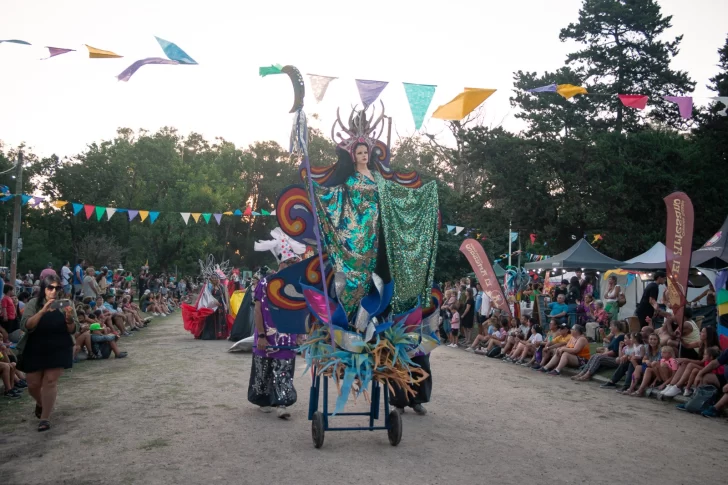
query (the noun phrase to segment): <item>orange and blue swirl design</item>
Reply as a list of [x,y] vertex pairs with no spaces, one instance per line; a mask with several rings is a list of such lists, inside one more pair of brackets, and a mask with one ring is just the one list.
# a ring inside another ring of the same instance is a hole
[[282,230],[293,239],[304,244],[311,245],[316,245],[314,216],[312,212],[312,208],[306,189],[301,185],[293,185],[284,189],[279,196],[276,202],[276,215],[278,223]]

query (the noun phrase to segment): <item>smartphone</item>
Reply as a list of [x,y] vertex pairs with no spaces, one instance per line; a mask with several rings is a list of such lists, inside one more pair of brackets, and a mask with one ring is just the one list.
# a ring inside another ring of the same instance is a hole
[[61,299],[57,300],[54,300],[52,304],[51,305],[51,309],[56,310],[60,309],[64,309],[67,307],[71,306],[71,301],[68,299]]

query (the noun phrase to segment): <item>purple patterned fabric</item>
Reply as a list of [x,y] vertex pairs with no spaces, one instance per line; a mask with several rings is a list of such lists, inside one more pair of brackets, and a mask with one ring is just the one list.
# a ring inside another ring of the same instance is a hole
[[[266,338],[269,346],[287,346],[294,347],[296,344],[296,335],[279,333],[273,324],[272,318],[268,306],[268,299],[266,293],[267,283],[267,278],[263,278],[259,283],[255,289],[253,297],[255,302],[260,302],[261,311],[264,325],[267,337]],[[278,359],[290,359],[295,357],[295,351],[286,349],[282,350],[273,349],[261,350],[257,349],[258,335],[258,330],[255,326],[253,351],[256,356]]]

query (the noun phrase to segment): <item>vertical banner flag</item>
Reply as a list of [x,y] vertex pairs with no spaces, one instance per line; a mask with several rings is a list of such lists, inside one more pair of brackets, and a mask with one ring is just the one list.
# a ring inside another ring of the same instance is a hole
[[530,239],[532,244],[535,244],[537,236],[535,233],[531,233],[530,235]]
[[385,81],[365,80],[355,79],[356,83],[360,96],[360,97],[365,109],[375,102],[383,90],[389,83]]
[[110,220],[113,215],[115,214],[116,210],[117,209],[113,208],[108,207],[106,210],[107,220]]
[[665,253],[666,257],[667,288],[665,295],[668,307],[672,308],[677,321],[682,324],[687,291],[692,249],[692,241],[694,221],[693,205],[689,197],[684,192],[675,192],[664,198],[667,211],[667,236]]
[[128,212],[128,216],[130,222],[131,221],[138,215],[139,211],[130,209]]
[[77,203],[72,203],[73,210],[73,214],[74,216],[78,214],[83,208],[83,204]]
[[189,218],[191,213],[186,212],[182,212],[180,213],[186,225],[188,224]]
[[518,232],[511,232],[510,234],[511,242],[515,242],[517,240],[518,236]]
[[222,214],[220,213],[216,213],[215,212],[214,217],[217,222],[219,226],[221,223]]
[[641,110],[645,110],[648,99],[648,96],[644,95],[622,94],[618,94],[618,97],[624,106],[630,107]]
[[466,256],[484,291],[491,300],[492,304],[503,311],[509,316],[511,316],[511,311],[502,289],[500,286],[492,267],[480,243],[472,239],[464,240],[459,249]]
[[312,88],[313,93],[317,103],[320,103],[323,99],[329,85],[337,77],[324,76],[312,74],[308,74]]
[[154,223],[157,219],[160,213],[161,212],[155,211],[150,211],[149,214],[150,221],[150,225]]
[[421,127],[434,95],[436,89],[435,85],[416,84],[408,83],[403,83],[405,91],[409,104],[415,125],[416,130],[419,130]]
[[688,119],[692,117],[693,99],[689,96],[664,96],[663,98],[667,101],[677,104],[679,111],[681,117]]

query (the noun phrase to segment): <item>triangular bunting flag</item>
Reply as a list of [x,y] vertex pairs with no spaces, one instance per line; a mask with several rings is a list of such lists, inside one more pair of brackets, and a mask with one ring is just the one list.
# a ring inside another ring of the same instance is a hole
[[240,209],[236,209],[233,214],[233,215],[238,216],[242,216],[243,214],[241,210]]
[[276,215],[276,210],[274,210],[269,214],[273,216],[274,215]]
[[243,213],[244,216],[250,216],[252,213],[252,208],[249,206],[248,206]]
[[196,223],[198,222],[201,215],[201,213],[191,213],[192,216]]
[[21,201],[21,205],[24,205],[34,197],[27,195],[22,195],[21,197],[22,203]]
[[261,210],[261,215],[265,216],[269,216],[271,215],[270,212],[269,212],[264,209]]
[[107,220],[110,220],[112,216],[116,213],[117,209],[115,208],[107,207],[106,210]]
[[5,40],[0,40],[0,43],[13,43],[23,45],[32,45],[28,42],[23,40],[13,39],[7,39]]
[[129,221],[131,221],[138,215],[139,211],[137,210],[128,209],[128,217]]
[[259,74],[262,78],[268,75],[278,74],[282,74],[282,67],[279,63],[275,65],[265,66],[259,67]]
[[64,54],[69,52],[73,52],[76,50],[72,49],[49,47],[50,46],[46,47],[49,51],[50,54],[49,57],[41,59],[42,60],[49,59],[56,56]]
[[318,104],[321,102],[331,81],[338,78],[334,77],[311,74],[308,74],[314,95],[314,96]]
[[668,101],[677,104],[679,109],[680,116],[683,118],[688,119],[692,117],[692,113],[693,103],[692,97],[688,96],[664,96],[663,98]]
[[95,206],[91,205],[84,205],[84,209],[87,220],[94,214],[95,210]]
[[217,222],[219,226],[221,223],[222,214],[218,213],[216,213],[215,212],[214,217]]
[[447,233],[448,233],[452,232],[455,228],[455,226],[453,225],[446,225],[447,229]]
[[186,225],[187,225],[189,220],[190,214],[191,213],[186,212],[182,212],[180,213]]
[[257,211],[252,211],[251,214],[253,216],[260,216],[260,213],[256,212]]
[[100,49],[96,48],[86,45],[89,52],[89,58],[120,58],[124,56],[122,56],[110,51]]
[[84,207],[83,204],[77,203],[72,203],[73,209],[73,214],[74,216],[78,214],[83,208]]
[[100,221],[103,216],[106,212],[106,207],[97,206],[95,209],[96,217],[97,217],[97,221]]
[[0,197],[0,201],[5,202],[13,198],[15,196],[13,195],[8,195],[1,198]]
[[203,213],[202,216],[204,218],[205,222],[209,224],[210,219],[211,217],[211,213]]
[[36,196],[32,197],[31,206],[35,207],[39,205],[40,203],[44,201],[44,198]]
[[149,214],[150,221],[150,225],[154,223],[157,219],[160,213],[161,212],[155,211],[150,211]]
[[356,83],[360,96],[360,97],[365,109],[375,102],[383,90],[389,83],[385,81],[365,80],[355,79]]
[[557,92],[557,85],[555,84],[551,84],[549,85],[543,86],[527,90],[527,92],[535,93],[552,92]]
[[624,106],[630,107],[641,110],[645,109],[647,104],[648,96],[644,95],[618,94],[618,97]]
[[718,97],[714,97],[708,98],[717,101],[723,104],[724,108],[720,111],[717,114],[721,116],[728,116],[728,96],[722,96]]
[[558,84],[557,87],[556,92],[564,98],[569,99],[579,94],[588,94],[586,88],[580,86],[576,86],[569,84]]
[[458,121],[464,118],[480,105],[497,90],[495,89],[465,88],[463,92],[459,94],[448,103],[437,108],[431,117],[445,120]]
[[222,214],[225,215],[232,216],[233,214],[233,212],[231,211],[226,211]]
[[59,209],[63,207],[69,203],[67,201],[57,200],[58,201],[53,201],[52,204],[54,207]]
[[156,39],[162,48],[166,56],[171,60],[179,62],[181,64],[194,65],[199,64],[174,43],[165,40],[155,36]]
[[414,121],[416,130],[419,130],[421,127],[434,95],[436,89],[435,85],[416,84],[408,83],[403,83]]
[[149,215],[149,211],[144,210],[140,210],[139,213],[141,221],[142,222],[144,222]]
[[460,226],[456,226],[455,231],[455,235],[459,235],[465,228]]

